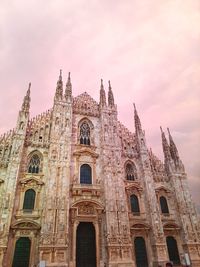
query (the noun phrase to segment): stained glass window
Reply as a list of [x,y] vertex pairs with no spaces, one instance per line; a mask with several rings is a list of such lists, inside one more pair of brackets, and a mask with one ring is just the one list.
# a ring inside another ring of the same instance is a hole
[[90,145],[90,128],[87,122],[83,122],[80,127],[80,144],[89,145]]
[[40,169],[40,157],[36,154],[34,154],[31,158],[29,162],[28,169],[28,173],[39,173]]

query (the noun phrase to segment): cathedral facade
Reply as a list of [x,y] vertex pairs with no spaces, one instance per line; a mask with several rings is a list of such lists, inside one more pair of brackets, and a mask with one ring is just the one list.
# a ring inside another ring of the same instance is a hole
[[134,112],[135,133],[130,132],[117,118],[117,108],[110,83],[107,99],[102,80],[100,88],[100,98],[98,103],[86,92],[76,97],[72,97],[72,87],[70,73],[65,87],[63,84],[61,72],[56,87],[53,108],[31,119],[29,114],[30,104],[30,84],[18,116],[16,127],[0,137],[0,267],[31,267],[36,266],[59,267],[148,267],[165,266],[166,262],[171,261],[176,266],[182,266],[187,264],[194,267],[200,267],[200,230],[197,214],[188,187],[186,173],[169,130],[167,139],[162,128],[161,133],[164,157],[163,164],[147,146],[144,132],[135,105]]

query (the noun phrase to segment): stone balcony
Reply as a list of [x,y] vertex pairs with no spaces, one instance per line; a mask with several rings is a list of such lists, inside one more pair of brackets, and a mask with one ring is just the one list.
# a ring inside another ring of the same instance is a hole
[[38,220],[36,219],[40,218],[40,212],[37,208],[37,210],[26,210],[20,209],[22,210],[18,210],[15,216],[16,219],[29,219]]
[[96,200],[100,198],[101,196],[102,191],[101,186],[100,184],[72,184],[71,187],[71,194],[75,199],[76,200],[81,198],[84,199],[91,199]]

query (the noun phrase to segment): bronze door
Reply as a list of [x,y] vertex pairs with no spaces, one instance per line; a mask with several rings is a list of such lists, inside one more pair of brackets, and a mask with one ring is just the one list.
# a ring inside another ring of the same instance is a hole
[[96,244],[95,229],[92,223],[86,222],[80,222],[77,229],[76,246],[76,267],[96,267]]

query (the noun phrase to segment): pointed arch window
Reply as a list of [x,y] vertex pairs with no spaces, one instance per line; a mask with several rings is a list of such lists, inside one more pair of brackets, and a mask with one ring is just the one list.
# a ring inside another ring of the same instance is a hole
[[92,172],[91,167],[87,164],[83,164],[82,166],[81,164],[80,173],[80,183],[83,184],[92,184]]
[[36,154],[34,154],[30,159],[28,167],[28,173],[39,173],[40,169],[40,162],[41,164],[40,159],[40,157]]
[[126,180],[133,181],[136,179],[135,166],[133,164],[129,163],[126,165],[125,171],[126,175]]
[[90,129],[89,124],[85,121],[81,124],[80,129],[80,144],[89,145],[90,145]]
[[140,212],[140,210],[138,198],[135,194],[134,194],[130,196],[131,207],[131,211],[134,213],[139,214]]
[[28,189],[25,193],[24,197],[23,210],[33,211],[32,210],[34,209],[35,201],[35,196],[36,194],[34,190],[32,189]]
[[180,264],[180,259],[178,250],[177,243],[176,239],[172,236],[167,236],[166,240],[168,252],[169,258],[171,262],[172,260],[173,264],[178,264],[176,265]]
[[169,211],[167,201],[165,197],[163,196],[161,196],[160,199],[160,204],[161,212],[164,214],[169,214]]

